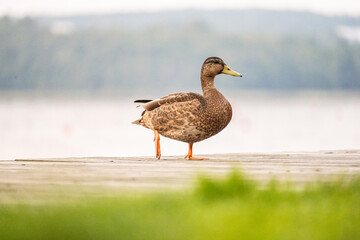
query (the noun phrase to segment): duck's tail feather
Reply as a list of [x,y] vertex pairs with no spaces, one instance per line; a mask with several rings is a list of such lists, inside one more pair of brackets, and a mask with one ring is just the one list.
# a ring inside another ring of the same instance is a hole
[[141,115],[141,118],[138,119],[132,122],[132,124],[143,125],[142,118],[143,115],[145,114],[146,110],[144,110]]
[[134,103],[147,103],[153,101],[151,100],[139,99],[141,100],[135,100]]
[[[151,100],[142,99],[138,100],[135,100],[134,103],[147,103],[153,101]],[[142,118],[140,118],[132,122],[132,124],[140,125],[144,125],[142,123]],[[142,116],[145,114],[146,110],[144,110],[141,115]],[[140,105],[138,106],[136,107],[138,107],[142,106]]]
[[[134,103],[147,103],[152,101],[153,100],[140,99],[139,100],[135,100]],[[139,105],[135,107],[137,107],[137,108],[142,106],[144,105]]]
[[136,120],[130,123],[133,123],[131,124],[141,125],[141,122],[142,118],[140,118]]

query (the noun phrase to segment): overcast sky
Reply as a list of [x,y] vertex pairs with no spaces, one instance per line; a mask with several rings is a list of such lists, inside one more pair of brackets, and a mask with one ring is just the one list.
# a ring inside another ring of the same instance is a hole
[[154,11],[174,9],[234,9],[255,8],[278,9],[305,10],[332,15],[345,15],[360,16],[360,0],[240,0],[184,0],[126,0],[128,1],[120,0],[0,0],[0,15],[13,15],[17,16],[32,15],[56,15],[93,14],[123,12],[146,11]]

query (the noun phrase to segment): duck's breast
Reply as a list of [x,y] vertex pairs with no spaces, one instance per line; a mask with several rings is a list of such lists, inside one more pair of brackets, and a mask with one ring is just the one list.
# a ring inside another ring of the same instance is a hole
[[228,125],[231,120],[232,116],[232,108],[230,103],[226,99],[226,98],[221,95],[221,97],[213,98],[207,101],[206,109],[201,120],[197,126],[199,130],[207,133],[208,137],[212,136],[218,133],[222,130]]

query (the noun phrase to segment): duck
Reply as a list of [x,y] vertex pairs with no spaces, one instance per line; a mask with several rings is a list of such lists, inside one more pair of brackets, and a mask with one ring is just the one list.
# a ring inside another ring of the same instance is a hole
[[226,74],[237,77],[243,77],[241,74],[229,68],[221,58],[217,57],[209,57],[204,62],[201,69],[200,79],[203,94],[188,92],[178,92],[153,100],[148,100],[140,99],[133,102],[142,104],[138,106],[144,109],[140,118],[131,123],[139,125],[154,131],[155,152],[155,156],[158,160],[161,158],[160,135],[175,140],[188,143],[188,153],[184,158],[190,160],[204,160],[209,158],[199,158],[193,156],[193,144],[204,140],[215,135],[224,129],[230,123],[232,116],[232,108],[229,102],[216,88],[214,84],[215,77],[220,74]]

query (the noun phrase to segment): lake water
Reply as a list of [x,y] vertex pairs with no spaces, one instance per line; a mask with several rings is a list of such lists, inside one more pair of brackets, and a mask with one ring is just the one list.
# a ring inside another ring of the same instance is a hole
[[[142,127],[129,124],[140,116],[142,110],[132,103],[133,99],[144,97],[136,96],[126,98],[112,97],[92,97],[72,98],[44,97],[2,97],[0,99],[0,159],[59,157],[90,156],[154,156],[153,132]],[[194,145],[194,155],[212,153],[267,152],[292,151],[310,151],[340,149],[360,149],[360,93],[289,93],[233,92],[226,95],[233,106],[233,118],[228,127],[216,136]],[[188,148],[187,144],[162,137],[161,142],[163,156],[170,155],[186,155]]]

